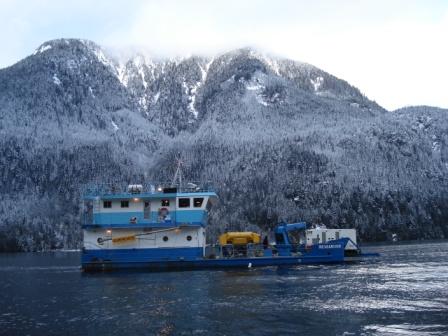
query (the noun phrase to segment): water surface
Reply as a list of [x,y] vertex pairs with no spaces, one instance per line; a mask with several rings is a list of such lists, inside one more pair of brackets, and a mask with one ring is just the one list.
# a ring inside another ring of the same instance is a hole
[[367,248],[382,253],[381,260],[348,265],[314,266],[217,271],[164,272],[160,273],[128,272],[97,274],[83,274],[79,268],[80,253],[61,252],[26,254],[0,254],[0,334],[11,335],[251,335],[291,334],[324,335],[448,335],[448,241],[431,243],[378,246]]

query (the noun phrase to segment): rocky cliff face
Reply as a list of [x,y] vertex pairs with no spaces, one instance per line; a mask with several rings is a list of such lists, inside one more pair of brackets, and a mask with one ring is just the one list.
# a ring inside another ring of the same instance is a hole
[[388,112],[347,83],[311,65],[267,56],[250,49],[240,49],[210,58],[196,56],[179,59],[155,59],[142,54],[119,58],[90,41],[64,39],[46,42],[32,55],[8,68],[0,70],[0,176],[2,201],[0,205],[0,250],[30,250],[80,246],[80,187],[91,182],[120,181],[134,183],[150,180],[170,180],[174,171],[174,158],[181,152],[187,179],[213,181],[222,200],[211,215],[210,232],[215,234],[227,229],[268,229],[281,219],[324,223],[331,227],[357,227],[363,239],[386,239],[393,232],[404,238],[440,238],[448,236],[448,110],[427,107],[413,107]]

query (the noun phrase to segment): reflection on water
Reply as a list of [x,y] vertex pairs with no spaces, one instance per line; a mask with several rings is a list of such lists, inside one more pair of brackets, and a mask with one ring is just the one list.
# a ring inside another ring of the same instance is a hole
[[448,335],[448,242],[374,247],[384,256],[378,261],[347,265],[309,266],[220,271],[206,271],[151,273],[138,272],[132,273],[82,274],[79,269],[79,253],[12,254],[0,255],[0,334],[11,335],[58,335],[62,333],[70,335],[206,335],[212,334],[225,335],[239,334],[256,335],[282,334],[345,335]]

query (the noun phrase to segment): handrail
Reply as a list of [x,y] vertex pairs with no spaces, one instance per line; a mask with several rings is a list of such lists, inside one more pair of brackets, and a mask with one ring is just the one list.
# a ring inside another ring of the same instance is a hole
[[[161,193],[166,188],[176,188],[177,192],[213,192],[215,191],[210,181],[200,182],[196,181],[182,184],[181,186],[166,181],[164,182],[132,183],[115,182],[95,183],[86,184],[81,187],[81,195],[86,196],[111,195],[120,194],[132,195],[141,193],[152,194]],[[130,186],[138,186],[135,191],[130,190]]]
[[[242,257],[262,257],[266,248],[263,243],[257,244],[238,245],[228,244],[224,245],[216,244],[209,244],[205,246],[208,251],[208,254],[212,254],[214,257],[223,258],[228,258],[230,259]],[[301,254],[309,251],[315,246],[326,244],[332,244],[333,242],[342,240],[343,245],[341,248],[345,248],[348,241],[352,240],[348,238],[339,238],[341,239],[328,241],[325,243],[321,243],[313,245],[309,245],[297,243],[293,244],[270,244],[266,247],[275,253],[279,253],[282,249],[287,250],[291,253],[297,253]]]

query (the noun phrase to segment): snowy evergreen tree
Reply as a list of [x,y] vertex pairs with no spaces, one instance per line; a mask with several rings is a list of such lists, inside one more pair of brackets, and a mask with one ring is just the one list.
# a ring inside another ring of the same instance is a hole
[[213,182],[221,199],[211,215],[210,230],[213,236],[227,229],[269,230],[280,220],[323,223],[330,227],[356,227],[364,240],[385,240],[394,232],[404,239],[448,238],[448,111],[430,107],[412,107],[389,112],[370,100],[349,84],[311,65],[268,56],[249,49],[239,49],[211,58],[197,56],[181,59],[156,59],[140,54],[122,60],[90,41],[62,39],[44,43],[34,54],[8,68],[0,70],[0,238],[0,251],[38,250],[79,247],[81,238],[80,191],[89,183],[117,181],[124,183],[171,180],[178,152],[185,159],[185,179]]

